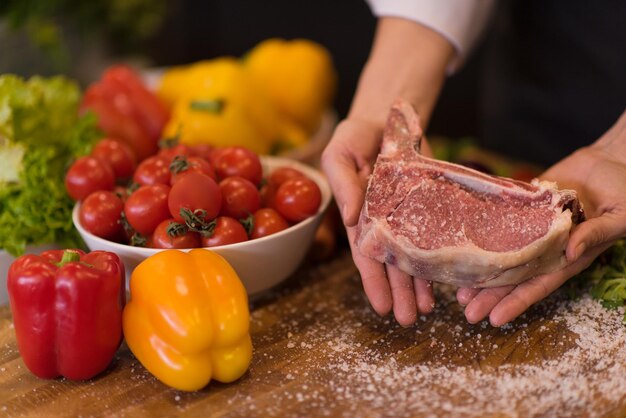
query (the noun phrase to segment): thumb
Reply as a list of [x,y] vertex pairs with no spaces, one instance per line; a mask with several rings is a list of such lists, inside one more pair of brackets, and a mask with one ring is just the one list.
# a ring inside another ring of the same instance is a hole
[[598,217],[589,219],[576,226],[571,235],[566,250],[566,255],[568,262],[572,263],[578,259],[587,249],[615,241],[626,234],[626,219],[611,213],[605,213]]

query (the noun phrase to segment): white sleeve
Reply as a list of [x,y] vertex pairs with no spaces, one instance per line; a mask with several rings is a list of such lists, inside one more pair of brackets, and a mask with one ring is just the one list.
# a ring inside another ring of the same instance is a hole
[[461,66],[464,60],[485,27],[494,4],[494,0],[367,0],[374,15],[378,17],[387,16],[400,17],[415,21],[435,31],[447,39],[454,47],[457,53],[449,68],[449,72],[453,72]]

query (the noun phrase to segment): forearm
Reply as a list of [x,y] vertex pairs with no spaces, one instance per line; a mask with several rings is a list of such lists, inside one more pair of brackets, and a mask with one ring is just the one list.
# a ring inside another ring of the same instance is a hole
[[421,24],[401,18],[385,17],[379,20],[377,31],[370,56],[362,73],[348,117],[374,124],[382,129],[391,104],[395,98],[401,97],[409,101],[417,109],[423,128],[427,124],[444,81],[447,67],[454,54],[453,46],[442,36]]

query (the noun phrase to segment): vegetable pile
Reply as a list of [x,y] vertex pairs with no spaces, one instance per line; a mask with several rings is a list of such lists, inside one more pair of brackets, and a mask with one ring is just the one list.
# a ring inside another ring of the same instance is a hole
[[21,255],[27,245],[57,243],[70,247],[80,246],[81,241],[72,224],[71,215],[73,203],[65,191],[63,180],[67,167],[75,157],[86,154],[99,136],[93,116],[79,116],[77,111],[80,98],[80,91],[77,85],[62,77],[46,78],[34,77],[26,81],[14,75],[1,75],[0,80],[0,195],[0,247],[13,255]]
[[319,126],[324,112],[330,107],[335,90],[336,78],[331,56],[327,50],[319,44],[303,39],[288,41],[280,39],[269,39],[256,46],[241,59],[226,57],[202,61],[186,66],[175,67],[164,72],[156,93],[172,109],[172,116],[164,130],[164,137],[177,138],[182,143],[190,145],[204,143],[216,146],[239,145],[244,146],[260,154],[275,154],[305,144]]
[[[91,155],[77,160],[69,169],[66,176],[67,192],[76,200],[80,200],[79,221],[86,230],[102,238],[126,244],[156,248],[187,248],[220,246],[262,237],[281,231],[317,213],[321,203],[321,192],[318,185],[299,170],[289,167],[279,167],[263,179],[263,170],[259,156],[247,148],[239,146],[212,149],[203,145],[195,146],[177,145],[161,149],[159,153],[144,160],[135,167],[132,150],[122,142],[104,139],[95,146]],[[132,180],[129,187],[118,185],[127,183],[132,173]]]

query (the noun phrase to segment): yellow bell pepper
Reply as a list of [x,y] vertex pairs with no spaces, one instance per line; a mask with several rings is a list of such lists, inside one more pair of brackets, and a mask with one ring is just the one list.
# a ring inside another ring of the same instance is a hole
[[218,147],[237,145],[244,146],[260,154],[267,153],[271,145],[270,139],[264,136],[246,114],[245,110],[238,104],[222,97],[218,98],[214,96],[194,96],[177,102],[170,120],[164,130],[164,137],[169,138],[177,138],[180,143],[191,145],[206,143]]
[[249,333],[249,313],[247,295],[244,287],[233,268],[219,255],[206,249],[194,249],[187,253],[175,250],[162,251],[146,259],[136,267],[132,274],[130,284],[131,300],[123,311],[123,330],[128,347],[145,368],[165,384],[180,390],[192,391],[200,389],[207,385],[212,378],[221,382],[231,382],[242,376],[250,365],[252,354],[252,345]]
[[308,134],[314,132],[319,126],[323,113],[330,105],[335,93],[336,85],[336,74],[330,53],[321,45],[307,39],[298,39],[287,41],[276,38],[272,38],[262,42],[255,47],[245,56],[244,64],[254,82],[266,91],[267,95],[281,112],[307,130]]
[[[281,138],[282,128],[278,112],[264,93],[255,87],[239,61],[229,56],[209,61],[202,61],[185,68],[178,67],[166,72],[162,78],[158,93],[163,100],[169,103],[175,103],[173,114],[164,131],[166,137],[178,137],[180,142],[188,144],[207,143],[217,146],[243,145],[260,154],[266,154],[271,148],[273,143]],[[219,106],[211,106],[210,102],[222,104]]]

